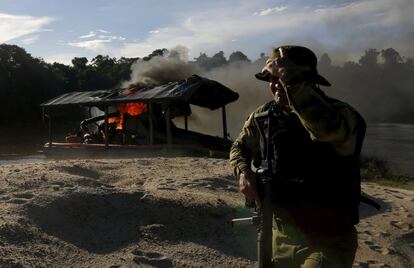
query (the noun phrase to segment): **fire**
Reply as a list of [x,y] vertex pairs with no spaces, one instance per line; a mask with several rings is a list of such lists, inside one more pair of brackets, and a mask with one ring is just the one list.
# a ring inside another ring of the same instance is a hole
[[109,118],[109,123],[117,123],[117,129],[119,130],[123,130],[124,114],[128,114],[132,116],[137,116],[148,111],[147,105],[144,103],[123,103],[116,106],[118,110],[120,115],[119,117],[115,117]]
[[119,104],[118,107],[118,111],[122,114],[127,113],[132,116],[137,116],[143,113],[147,112],[147,105],[144,103],[126,103],[122,104]]

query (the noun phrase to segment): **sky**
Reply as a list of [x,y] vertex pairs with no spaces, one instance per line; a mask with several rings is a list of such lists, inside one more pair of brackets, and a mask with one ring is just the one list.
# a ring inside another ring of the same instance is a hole
[[414,57],[414,0],[362,0],[358,1],[342,0],[242,0],[238,1],[222,0],[187,1],[181,0],[70,0],[1,0],[0,5],[0,43],[15,44],[24,48],[35,57],[40,57],[49,63],[58,62],[70,64],[72,57],[86,57],[90,60],[98,54],[114,57],[144,57],[157,48],[172,48],[178,46],[188,47],[188,59],[191,60],[202,52],[211,56],[222,49],[227,57],[231,52],[241,51],[254,61],[262,52],[269,54],[272,47],[287,44],[292,44],[308,46],[318,54],[327,52],[336,63],[357,59],[368,48],[384,49],[392,46],[403,55],[409,57]]

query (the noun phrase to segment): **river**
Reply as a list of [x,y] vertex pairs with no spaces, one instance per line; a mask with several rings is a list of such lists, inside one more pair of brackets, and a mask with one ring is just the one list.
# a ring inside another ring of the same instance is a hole
[[[383,123],[379,124],[369,124],[367,130],[366,137],[362,151],[364,155],[376,156],[387,160],[393,172],[404,174],[414,177],[414,125],[408,124],[388,124]],[[27,150],[23,153],[18,152],[17,148],[22,146],[16,146],[11,147],[9,152],[4,153],[5,149],[3,144],[3,153],[0,153],[0,164],[12,164],[44,161],[44,156],[36,152],[35,148]],[[23,145],[26,149],[28,147]],[[41,148],[37,148],[39,151]],[[33,153],[28,152],[29,150]]]
[[408,124],[390,124],[383,123],[379,124],[368,124],[366,136],[363,148],[363,154],[375,156],[382,158],[388,161],[391,169],[394,172],[408,175],[414,178],[414,125]]

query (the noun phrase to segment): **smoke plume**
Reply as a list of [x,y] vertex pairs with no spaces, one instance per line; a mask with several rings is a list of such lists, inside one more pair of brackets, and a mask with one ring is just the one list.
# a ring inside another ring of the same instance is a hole
[[[355,62],[349,62],[342,66],[325,65],[318,68],[320,73],[332,83],[332,87],[322,87],[323,91],[328,95],[348,103],[359,111],[368,123],[413,123],[414,109],[414,93],[413,89],[414,79],[414,64],[409,61],[384,62],[380,49],[377,63],[373,66],[365,66]],[[271,96],[267,84],[254,78],[254,74],[262,68],[263,63],[259,61],[249,64],[229,65],[200,74],[204,76],[216,80],[240,94],[239,100],[227,106],[228,131],[233,139],[237,137],[247,116],[259,106],[271,100]],[[190,118],[189,125],[191,129],[214,135],[222,136],[221,111],[212,112],[196,107],[192,107],[193,114]]]
[[[413,123],[414,109],[414,92],[412,88],[414,81],[414,63],[407,58],[397,55],[385,57],[383,53],[385,50],[377,50],[377,58],[372,66],[365,64],[361,60],[365,55],[361,52],[359,61],[349,61],[341,66],[332,65],[331,61],[319,62],[318,71],[331,82],[332,87],[322,89],[328,95],[347,102],[358,110],[368,123]],[[254,74],[260,71],[264,65],[265,57],[253,62],[228,63],[207,71],[196,65],[196,62],[185,62],[186,56],[186,48],[172,50],[167,56],[157,56],[146,62],[141,61],[133,66],[133,79],[129,83],[144,83],[152,85],[157,85],[184,79],[194,74],[198,74],[204,77],[217,81],[240,94],[240,98],[235,102],[227,105],[227,120],[228,132],[233,140],[237,137],[247,116],[259,106],[273,99],[266,83],[255,79]],[[189,129],[208,134],[218,136],[223,136],[221,110],[212,111],[191,105],[192,113],[189,119]],[[184,122],[181,118],[177,118],[173,120],[178,127],[184,127]]]
[[[238,100],[226,106],[227,122],[227,126],[231,139],[235,139],[240,131],[247,116],[259,106],[271,100],[271,95],[267,83],[257,80],[254,76],[255,73],[259,72],[264,64],[262,60],[251,63],[243,63],[231,64],[208,71],[202,71],[199,75],[217,81],[239,94]],[[221,109],[213,111],[206,108],[197,107],[192,105],[191,107],[192,113],[188,120],[189,129],[200,132],[216,136],[223,136],[222,113]],[[179,127],[183,127],[182,119],[178,119],[173,121]]]
[[182,46],[178,46],[168,51],[166,55],[160,55],[152,57],[150,60],[146,61],[141,59],[131,66],[132,71],[131,80],[123,83],[123,87],[127,87],[132,84],[138,84],[152,86],[160,85],[182,80],[197,72],[195,67],[186,63],[188,56],[188,49]]

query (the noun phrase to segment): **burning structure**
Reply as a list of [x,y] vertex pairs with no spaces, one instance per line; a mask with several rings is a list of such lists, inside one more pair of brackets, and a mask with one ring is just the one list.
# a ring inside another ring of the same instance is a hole
[[[237,100],[239,95],[223,85],[215,81],[194,75],[182,81],[156,86],[132,85],[125,89],[104,90],[85,92],[73,92],[61,95],[42,104],[44,116],[49,119],[49,142],[43,147],[46,154],[74,151],[95,151],[106,152],[116,150],[132,150],[142,152],[158,153],[168,151],[192,153],[206,155],[226,155],[231,143],[227,138],[226,105]],[[54,111],[65,106],[97,107],[103,113],[81,121],[77,135],[68,136],[65,142],[53,142],[52,133],[52,122]],[[188,130],[188,117],[191,113],[190,104],[215,110],[221,108],[223,124],[223,138],[216,137]],[[184,129],[176,127],[172,120],[178,117],[184,117]]]

